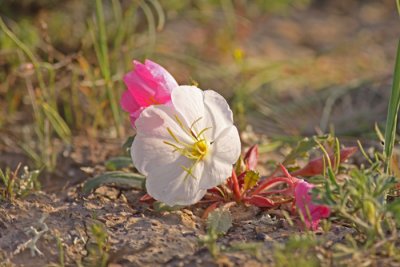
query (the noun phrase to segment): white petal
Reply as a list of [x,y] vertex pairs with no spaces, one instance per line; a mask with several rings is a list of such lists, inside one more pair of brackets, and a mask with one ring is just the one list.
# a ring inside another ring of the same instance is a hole
[[146,179],[146,188],[148,193],[154,198],[171,206],[176,205],[190,205],[199,201],[205,194],[207,190],[199,190],[199,182],[200,176],[203,170],[203,164],[198,164],[193,168],[192,173],[195,177],[190,175],[182,168],[180,166],[190,167],[194,162],[182,156],[173,163],[163,166],[153,166]]
[[232,168],[233,168],[232,164],[228,164],[225,162],[220,161],[220,160],[216,158],[209,161],[205,161],[204,166],[204,170],[200,181],[199,188],[206,190],[217,186],[223,183],[232,173]]
[[240,155],[241,149],[241,143],[238,131],[236,127],[232,125],[221,132],[219,136],[218,135],[213,144],[213,156],[219,159],[228,163],[233,164],[237,161]]
[[182,130],[175,120],[174,117],[176,113],[173,107],[164,105],[152,106],[145,109],[137,120],[136,122],[137,134],[132,145],[131,154],[134,165],[143,175],[147,175],[153,167],[154,165],[161,166],[174,162],[181,154],[177,151],[174,152],[174,148],[164,143],[166,141],[172,143],[176,143],[172,136],[168,132],[167,128],[169,128],[179,140],[186,142],[192,142],[187,133]]
[[[207,124],[211,124],[212,128],[211,133],[212,131],[211,137],[215,137],[219,135],[225,129],[233,124],[233,115],[231,110],[227,102],[221,95],[216,92],[212,90],[208,90],[204,92],[204,102],[207,120],[208,120]],[[206,132],[209,133],[211,132]]]
[[204,123],[205,119],[204,108],[204,100],[203,91],[198,88],[194,86],[179,86],[174,89],[171,94],[171,99],[174,106],[179,113],[185,118],[187,123],[189,127],[196,121],[198,121],[195,126],[198,131],[200,131],[205,128]]
[[241,145],[239,135],[236,126],[232,126],[225,129],[217,138],[211,146],[210,153],[205,160],[203,174],[199,186],[202,189],[208,189],[219,185],[223,183],[231,174],[233,166],[232,166],[238,159],[240,155]]

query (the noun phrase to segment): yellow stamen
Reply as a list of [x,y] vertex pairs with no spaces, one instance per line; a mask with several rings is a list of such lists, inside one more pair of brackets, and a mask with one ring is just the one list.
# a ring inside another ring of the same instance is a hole
[[167,130],[169,134],[175,142],[175,144],[168,141],[164,141],[165,144],[170,146],[173,148],[173,152],[178,152],[187,158],[194,161],[190,167],[181,166],[183,170],[187,172],[186,178],[189,176],[196,178],[192,173],[193,169],[197,163],[202,160],[206,157],[209,151],[209,147],[211,143],[207,141],[204,135],[205,131],[206,131],[212,128],[210,127],[205,128],[198,132],[194,127],[196,123],[201,120],[201,117],[197,119],[191,124],[190,128],[185,127],[179,117],[175,114],[175,120],[181,129],[186,133],[192,138],[193,142],[188,143],[179,139],[177,135],[167,126]]

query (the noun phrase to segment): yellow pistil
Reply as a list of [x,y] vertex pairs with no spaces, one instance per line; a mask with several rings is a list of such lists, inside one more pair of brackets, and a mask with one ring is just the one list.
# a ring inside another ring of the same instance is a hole
[[180,140],[178,138],[173,132],[170,128],[166,128],[170,136],[171,136],[175,143],[164,141],[164,143],[172,147],[174,152],[178,152],[187,158],[193,160],[193,164],[189,167],[181,166],[187,173],[186,177],[191,176],[194,178],[196,178],[193,174],[193,169],[197,163],[204,159],[208,155],[210,143],[205,138],[204,134],[210,127],[202,129],[201,131],[197,131],[195,127],[196,124],[201,118],[196,119],[192,124],[190,128],[184,127],[184,125],[178,117],[179,116],[175,116],[175,119],[182,130],[188,134],[192,138],[193,142],[188,143]]
[[199,140],[201,141],[197,141],[193,146],[192,154],[194,158],[200,159],[200,160],[207,154],[208,150],[208,146],[205,140]]

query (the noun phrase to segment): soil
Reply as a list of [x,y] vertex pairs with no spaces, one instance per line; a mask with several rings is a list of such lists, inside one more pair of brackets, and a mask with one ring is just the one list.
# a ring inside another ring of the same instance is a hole
[[[22,200],[17,200],[12,203],[3,203],[0,208],[0,248],[4,263],[10,263],[10,266],[43,266],[53,263],[59,263],[60,250],[57,244],[57,237],[62,241],[66,266],[74,266],[79,262],[90,264],[89,249],[94,240],[90,228],[92,224],[102,225],[108,234],[109,256],[109,266],[261,266],[269,264],[273,261],[271,251],[276,244],[285,241],[290,236],[301,231],[297,226],[289,226],[284,220],[257,209],[246,207],[238,207],[231,209],[235,219],[233,226],[226,235],[219,240],[220,245],[228,247],[236,244],[258,242],[258,251],[230,251],[215,259],[199,242],[199,237],[205,234],[204,223],[199,216],[204,209],[198,206],[171,212],[155,212],[151,207],[138,201],[144,192],[132,190],[121,190],[111,187],[101,187],[88,197],[79,196],[79,186],[69,188],[64,198],[44,192],[38,192]],[[48,229],[38,241],[36,246],[44,255],[33,255],[27,244],[32,237],[27,231],[31,226],[40,231],[44,226],[39,222],[43,218]],[[333,244],[342,240],[352,230],[334,225],[328,234]]]

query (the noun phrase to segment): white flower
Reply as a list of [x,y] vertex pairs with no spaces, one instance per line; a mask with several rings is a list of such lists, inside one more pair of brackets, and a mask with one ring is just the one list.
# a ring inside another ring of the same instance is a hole
[[231,174],[233,165],[237,160],[240,154],[241,146],[237,129],[233,124],[232,112],[224,98],[213,90],[203,91],[193,86],[179,86],[173,90],[171,95],[172,105],[162,105],[150,106],[143,111],[136,122],[137,134],[132,145],[131,153],[134,165],[143,175],[147,176],[146,187],[148,194],[154,198],[169,205],[188,205],[196,203],[203,197],[207,190],[223,183]]

